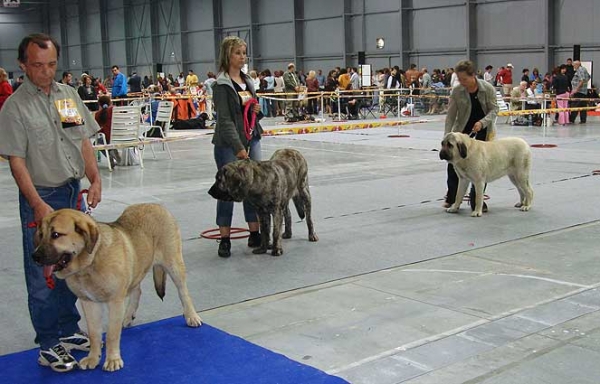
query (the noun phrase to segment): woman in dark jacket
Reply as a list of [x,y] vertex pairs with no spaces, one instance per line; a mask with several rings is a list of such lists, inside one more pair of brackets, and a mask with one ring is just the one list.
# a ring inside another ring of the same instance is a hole
[[86,74],[82,76],[82,85],[78,89],[78,93],[80,97],[84,102],[87,101],[85,104],[90,111],[97,111],[98,109],[97,94],[95,88],[92,84],[92,78]]
[[[237,159],[251,159],[257,161],[261,161],[261,148],[260,141],[262,130],[259,121],[263,116],[258,102],[246,110],[246,105],[257,98],[252,79],[241,71],[246,61],[246,43],[241,39],[235,36],[228,36],[221,43],[219,62],[219,73],[213,87],[213,97],[217,118],[213,139],[215,160],[218,169]],[[218,252],[219,257],[229,257],[231,245],[230,240],[230,233],[233,211],[233,202],[217,200],[217,217],[216,221],[220,231],[221,240]],[[260,247],[260,240],[258,219],[254,209],[249,203],[243,202],[244,214],[249,227],[250,235],[248,242],[248,247]],[[252,122],[252,114],[256,114],[255,127],[245,126],[244,111],[248,114],[246,121]]]

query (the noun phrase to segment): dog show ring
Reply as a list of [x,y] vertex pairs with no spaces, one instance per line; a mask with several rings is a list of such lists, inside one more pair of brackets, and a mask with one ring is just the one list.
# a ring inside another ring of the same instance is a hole
[[[231,235],[230,238],[231,240],[247,238],[249,237],[249,231],[248,229],[232,227],[230,230]],[[219,240],[221,237],[219,232],[219,228],[209,229],[204,231],[200,233],[200,237],[203,238],[215,240]],[[241,235],[235,235],[239,233]]]

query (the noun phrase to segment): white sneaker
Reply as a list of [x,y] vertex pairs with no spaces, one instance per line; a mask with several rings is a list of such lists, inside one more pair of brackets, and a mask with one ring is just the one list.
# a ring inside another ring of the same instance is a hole
[[86,352],[90,352],[90,341],[88,335],[82,331],[78,331],[71,336],[60,338],[60,344],[68,351],[74,350],[78,350]]
[[47,350],[40,350],[38,360],[38,364],[45,366],[49,366],[53,371],[62,373],[63,372],[67,372],[72,370],[78,366],[77,362],[61,344],[57,344],[57,345]]

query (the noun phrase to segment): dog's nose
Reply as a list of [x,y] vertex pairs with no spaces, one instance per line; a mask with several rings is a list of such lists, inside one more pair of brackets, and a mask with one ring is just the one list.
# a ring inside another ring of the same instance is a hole
[[216,189],[214,184],[208,191],[208,194],[214,198],[217,198],[216,193]]
[[40,248],[38,248],[32,253],[32,257],[35,263],[39,265],[42,265],[43,256],[43,252],[41,252]]

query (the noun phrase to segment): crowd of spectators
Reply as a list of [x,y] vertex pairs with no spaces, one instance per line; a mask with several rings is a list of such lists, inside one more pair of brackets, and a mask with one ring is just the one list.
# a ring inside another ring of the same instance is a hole
[[[294,63],[289,63],[287,71],[266,69],[249,71],[249,75],[253,78],[259,95],[262,112],[267,117],[285,116],[287,112],[300,110],[309,115],[321,113],[337,114],[337,96],[328,96],[333,92],[339,91],[342,95],[342,112],[347,114],[348,118],[357,118],[360,105],[366,103],[358,67],[335,67],[324,74],[322,69],[297,70]],[[522,68],[520,82],[512,83],[519,78],[511,62],[497,69],[490,65],[477,71],[476,77],[495,86],[507,100],[511,100],[511,108],[518,109],[540,107],[540,103],[534,98],[546,92],[560,97],[556,104],[572,106],[588,106],[591,101],[580,100],[597,96],[594,87],[588,89],[587,84],[573,84],[573,80],[589,79],[589,75],[578,61],[574,62],[569,58],[566,63],[556,67],[542,75],[538,68]],[[191,68],[185,76],[183,71],[176,76],[172,74],[155,77],[146,74],[142,79],[134,70],[128,79],[115,64],[111,69],[113,75],[104,79],[85,73],[76,78],[68,71],[63,72],[60,82],[70,85],[75,88],[90,110],[97,111],[99,107],[97,101],[98,97],[110,94],[114,100],[139,95],[144,91],[155,93],[186,93],[203,100],[202,112],[208,112],[212,117],[211,86],[217,76],[211,71],[202,80]],[[423,96],[420,106],[426,114],[446,113],[444,91],[456,86],[458,80],[452,68],[435,68],[429,72],[427,67],[418,68],[414,63],[405,70],[397,66],[373,70],[370,88],[385,92],[369,93],[369,103],[383,105],[386,90],[410,90],[413,96]],[[23,80],[22,76],[13,82],[13,93]],[[321,112],[320,92],[327,93]],[[586,122],[585,111],[580,114],[580,121]],[[565,124],[573,121],[574,112]],[[523,103],[528,97],[530,101]]]

